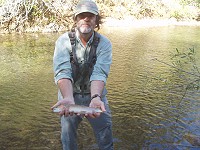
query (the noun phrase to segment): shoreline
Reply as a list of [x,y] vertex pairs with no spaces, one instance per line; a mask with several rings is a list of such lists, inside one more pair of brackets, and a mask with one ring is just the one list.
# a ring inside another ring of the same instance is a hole
[[[122,20],[106,17],[108,18],[106,18],[102,20],[104,22],[100,25],[104,28],[108,27],[114,27],[121,28],[125,27],[132,28],[141,28],[148,27],[146,28],[154,27],[158,27],[177,26],[187,26],[200,27],[200,21],[193,20],[183,21],[178,21],[174,18],[168,19],[137,19],[127,18]],[[59,27],[57,25],[53,23],[50,23],[50,24],[43,27],[35,26],[37,27],[28,28],[23,32],[18,32],[14,31],[9,33],[47,33],[60,32],[67,31],[67,27],[60,27],[60,30]],[[8,34],[9,32],[2,30],[1,29],[0,34]],[[58,27],[57,29],[53,28],[54,26]]]
[[136,19],[126,18],[128,19],[121,20],[110,18],[106,18],[102,21],[105,22],[101,25],[104,27],[135,27],[139,28],[144,27],[154,27],[171,26],[200,26],[200,21],[193,20],[185,21],[178,21],[174,18],[168,19]]

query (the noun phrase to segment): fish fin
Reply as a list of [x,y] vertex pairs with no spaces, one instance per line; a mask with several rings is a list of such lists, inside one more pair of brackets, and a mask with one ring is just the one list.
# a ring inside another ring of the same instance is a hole
[[86,114],[86,111],[80,111],[79,114]]

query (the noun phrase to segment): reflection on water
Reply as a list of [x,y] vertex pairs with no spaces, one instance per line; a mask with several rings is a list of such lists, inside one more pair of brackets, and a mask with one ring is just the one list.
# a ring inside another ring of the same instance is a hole
[[[104,28],[101,32],[110,38],[113,44],[113,62],[107,86],[109,92],[108,96],[113,116],[113,129],[115,148],[120,150],[155,149],[200,149],[198,141],[200,132],[199,126],[200,106],[200,95],[198,91],[188,91],[183,99],[185,86],[189,81],[187,80],[192,80],[190,76],[177,74],[176,69],[155,60],[155,58],[164,62],[171,63],[170,54],[174,52],[175,48],[186,49],[193,46],[198,52],[200,45],[199,40],[200,32],[199,28],[193,27],[161,27],[157,28],[135,28],[131,29],[121,28]],[[0,109],[0,149],[7,149],[12,150],[21,149],[38,149],[42,150],[49,149],[61,149],[59,117],[50,111],[50,106],[56,101],[57,95],[57,90],[53,80],[52,59],[54,47],[54,43],[59,34],[27,34],[23,35],[3,35],[1,39],[0,52],[0,84],[1,88],[0,93],[1,102]],[[80,126],[78,133],[79,148],[85,150],[97,148],[93,134],[86,120]]]

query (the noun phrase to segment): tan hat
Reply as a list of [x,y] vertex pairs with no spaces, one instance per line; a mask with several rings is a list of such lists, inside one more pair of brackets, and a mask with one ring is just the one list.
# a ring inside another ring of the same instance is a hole
[[82,13],[87,12],[91,13],[95,15],[98,15],[99,13],[98,8],[95,2],[91,0],[81,0],[77,5],[75,11],[75,18],[78,14]]

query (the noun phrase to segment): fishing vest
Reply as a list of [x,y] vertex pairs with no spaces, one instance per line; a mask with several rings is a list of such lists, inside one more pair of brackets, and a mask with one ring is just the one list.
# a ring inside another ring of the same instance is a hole
[[85,82],[85,81],[89,81],[91,75],[95,64],[96,64],[97,57],[96,54],[96,50],[98,46],[100,38],[98,34],[95,31],[94,34],[93,42],[91,43],[91,47],[89,53],[89,57],[87,61],[83,64],[80,67],[80,63],[79,65],[76,54],[76,43],[75,30],[71,30],[73,31],[68,32],[68,35],[70,39],[72,49],[70,52],[70,61],[72,69],[72,75],[74,82],[75,85],[77,81],[80,80],[80,91],[82,95],[87,91],[89,90],[88,88],[88,84],[90,84]]

